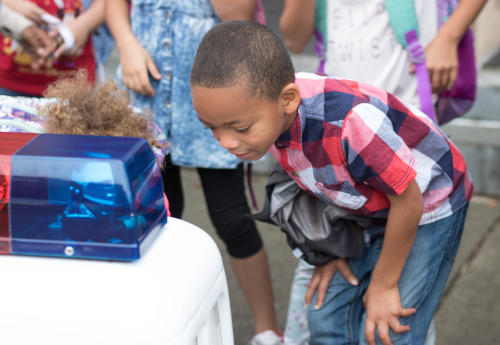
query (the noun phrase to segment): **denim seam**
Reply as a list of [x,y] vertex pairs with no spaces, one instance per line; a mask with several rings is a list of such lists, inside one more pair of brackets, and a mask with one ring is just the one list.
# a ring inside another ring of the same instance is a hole
[[[368,277],[363,280],[359,279],[359,286],[358,291],[356,295],[356,300],[360,299],[362,304],[362,297],[363,293],[367,290],[368,286],[365,287],[364,281],[368,280],[371,281],[371,276],[373,269],[379,258],[383,242],[381,238],[377,238],[373,244],[375,246],[375,253],[370,257],[369,264],[370,270],[366,272],[363,276],[368,275]],[[353,309],[351,305],[350,316],[350,345],[357,345],[353,342],[354,340],[352,329],[352,317]],[[361,319],[360,327],[363,323]],[[363,311],[362,315],[365,313]],[[358,274],[360,273],[358,270]],[[359,338],[358,341],[359,343]]]
[[[351,345],[355,345],[353,342],[353,327],[352,323],[353,315],[352,316],[353,310],[352,304],[353,303],[349,304],[348,323],[348,327],[350,343]],[[358,294],[355,296],[358,297]]]
[[[414,308],[418,309],[421,305],[425,299],[425,298],[430,292],[432,287],[435,283],[439,269],[442,265],[443,261],[447,259],[448,247],[445,247],[442,251],[439,260],[438,259],[439,264],[434,266],[436,267],[433,272],[433,275],[431,280],[432,284],[427,284],[425,289],[422,294],[425,297],[420,300],[417,305],[413,306]],[[446,240],[449,245],[451,239],[456,239],[457,231],[453,230],[456,228],[457,222],[461,219],[461,215],[457,215],[453,221],[452,225],[447,232]]]

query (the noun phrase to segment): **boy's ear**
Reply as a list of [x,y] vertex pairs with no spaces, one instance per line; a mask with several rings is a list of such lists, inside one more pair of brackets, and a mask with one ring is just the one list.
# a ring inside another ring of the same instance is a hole
[[295,114],[300,103],[300,92],[298,86],[294,83],[288,83],[282,90],[280,94],[280,100],[285,113],[288,114]]

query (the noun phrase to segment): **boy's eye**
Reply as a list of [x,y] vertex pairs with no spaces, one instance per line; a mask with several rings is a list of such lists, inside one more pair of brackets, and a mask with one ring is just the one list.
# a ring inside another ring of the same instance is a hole
[[244,133],[248,131],[251,127],[252,126],[247,126],[249,127],[239,128],[235,128],[235,131],[239,133]]

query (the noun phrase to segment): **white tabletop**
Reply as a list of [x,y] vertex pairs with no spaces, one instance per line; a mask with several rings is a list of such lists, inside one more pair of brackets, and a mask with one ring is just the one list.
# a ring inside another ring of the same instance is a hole
[[[11,255],[0,256],[0,343],[7,345],[68,345],[134,345],[179,344],[190,343],[190,334],[200,329],[217,301],[223,298],[228,301],[226,279],[220,254],[214,242],[204,231],[189,223],[175,218],[169,218],[167,224],[142,258],[134,262],[113,262],[94,260],[36,257]],[[232,333],[232,328],[226,324],[226,331]]]

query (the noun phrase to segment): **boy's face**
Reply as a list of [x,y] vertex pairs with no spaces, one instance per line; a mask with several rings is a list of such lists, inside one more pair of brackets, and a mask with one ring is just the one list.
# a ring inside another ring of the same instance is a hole
[[250,96],[245,88],[241,86],[236,86],[224,88],[210,88],[199,86],[192,86],[191,90],[194,107],[202,123],[211,130],[214,136],[224,148],[239,158],[246,160],[257,160],[263,156],[282,133],[290,127],[295,118],[300,95],[296,104],[290,104],[283,92],[275,102],[266,98]]

